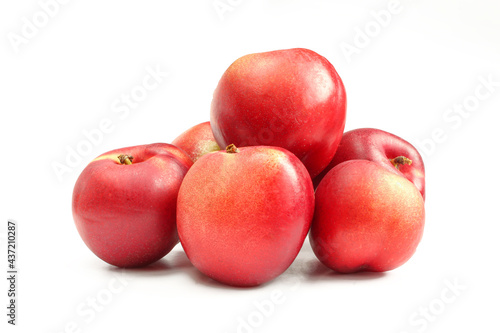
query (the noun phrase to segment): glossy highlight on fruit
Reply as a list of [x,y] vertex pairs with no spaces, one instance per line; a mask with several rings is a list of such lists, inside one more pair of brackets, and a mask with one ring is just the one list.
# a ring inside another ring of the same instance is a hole
[[283,147],[297,156],[304,163],[312,178],[316,176],[326,167],[333,157],[341,139],[345,124],[346,110],[346,95],[343,83],[332,64],[324,57],[308,49],[299,48],[251,54],[238,58],[225,72],[219,82],[212,100],[210,121],[215,139],[221,148],[234,143],[237,147],[265,145]]
[[176,227],[176,205],[178,192],[185,174],[192,165],[192,160],[180,149],[170,144],[158,143],[148,145],[136,146],[113,150],[101,155],[89,163],[78,178],[73,191],[72,206],[74,221],[81,237],[90,250],[105,262],[120,267],[141,267],[152,263],[162,258],[179,242]]

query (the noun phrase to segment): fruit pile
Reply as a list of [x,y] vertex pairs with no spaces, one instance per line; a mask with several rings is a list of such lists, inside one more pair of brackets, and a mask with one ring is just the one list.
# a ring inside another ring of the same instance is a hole
[[73,191],[72,210],[77,229],[87,246],[103,261],[119,267],[141,267],[161,259],[180,241],[188,258],[198,270],[217,281],[234,286],[255,286],[276,278],[290,266],[299,252],[308,233],[313,251],[322,263],[340,273],[392,270],[404,264],[414,253],[422,237],[424,224],[425,173],[421,156],[411,144],[392,134],[376,129],[358,129],[344,133],[346,110],[346,93],[340,77],[327,59],[308,49],[291,49],[247,55],[236,60],[224,73],[215,90],[211,107],[210,121],[195,126],[183,133],[170,144],[162,143],[122,148],[105,153],[91,161],[78,178]]

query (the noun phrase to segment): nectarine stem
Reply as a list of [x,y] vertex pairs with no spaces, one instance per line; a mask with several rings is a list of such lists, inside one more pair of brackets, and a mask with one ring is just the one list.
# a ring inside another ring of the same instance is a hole
[[237,147],[233,144],[231,144],[226,147],[226,153],[238,153],[239,151]]
[[132,164],[133,156],[129,155],[121,154],[123,155],[119,155],[118,158],[120,162],[120,164],[130,165]]
[[390,161],[394,166],[395,168],[399,170],[400,166],[403,165],[410,165],[412,164],[412,160],[404,156],[399,156],[395,158],[390,160]]

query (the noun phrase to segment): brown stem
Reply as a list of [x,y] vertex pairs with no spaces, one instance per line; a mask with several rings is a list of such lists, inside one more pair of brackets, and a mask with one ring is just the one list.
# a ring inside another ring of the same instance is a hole
[[229,153],[238,153],[239,151],[237,147],[233,144],[231,144],[226,147],[226,152]]
[[118,156],[118,161],[119,159],[120,164],[130,165],[132,164],[133,156],[124,154],[122,154]]
[[390,159],[390,161],[397,170],[399,170],[400,166],[403,165],[410,165],[412,164],[412,160],[404,156],[399,156],[393,159]]

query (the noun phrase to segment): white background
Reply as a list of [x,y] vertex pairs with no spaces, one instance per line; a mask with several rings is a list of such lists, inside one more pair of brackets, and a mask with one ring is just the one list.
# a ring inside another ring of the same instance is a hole
[[[500,5],[498,1],[446,0],[402,0],[396,11],[380,25],[373,14],[389,8],[387,0],[353,1],[276,0],[272,1],[222,0],[232,7],[220,17],[210,1],[117,1],[67,1],[45,23],[39,1],[3,1],[0,6],[0,137],[2,166],[0,175],[1,267],[6,267],[5,231],[8,218],[19,222],[19,266],[18,327],[6,325],[7,281],[0,283],[2,330],[26,332],[95,332],[309,332],[498,332],[500,287],[498,283],[499,185],[498,131],[500,99]],[[143,270],[120,271],[95,258],[80,239],[71,217],[71,193],[78,174],[93,157],[114,148],[157,142],[170,142],[185,129],[208,119],[212,92],[225,69],[237,58],[249,53],[293,47],[307,47],[329,58],[344,81],[348,98],[347,130],[362,127],[376,127],[401,136],[420,148],[426,164],[427,178],[426,225],[423,239],[414,257],[402,267],[384,274],[337,275],[317,262],[307,240],[295,263],[280,277],[262,287],[247,289],[228,288],[204,277],[190,264],[179,245],[160,262]],[[127,114],[114,112],[123,95],[139,88],[149,68],[170,73],[165,79]],[[112,128],[70,167],[66,161],[69,150],[86,145],[84,131],[94,131],[105,118],[112,122]],[[69,167],[59,178],[53,168],[58,162]],[[43,26],[27,35],[26,20]],[[348,44],[358,49],[350,56],[341,50]],[[97,298],[99,312],[88,305],[92,298]],[[14,46],[13,36],[25,38],[22,44]],[[270,306],[272,295],[281,295],[278,303]],[[358,31],[370,29],[368,42]],[[465,110],[462,116],[452,110],[456,106]]]

